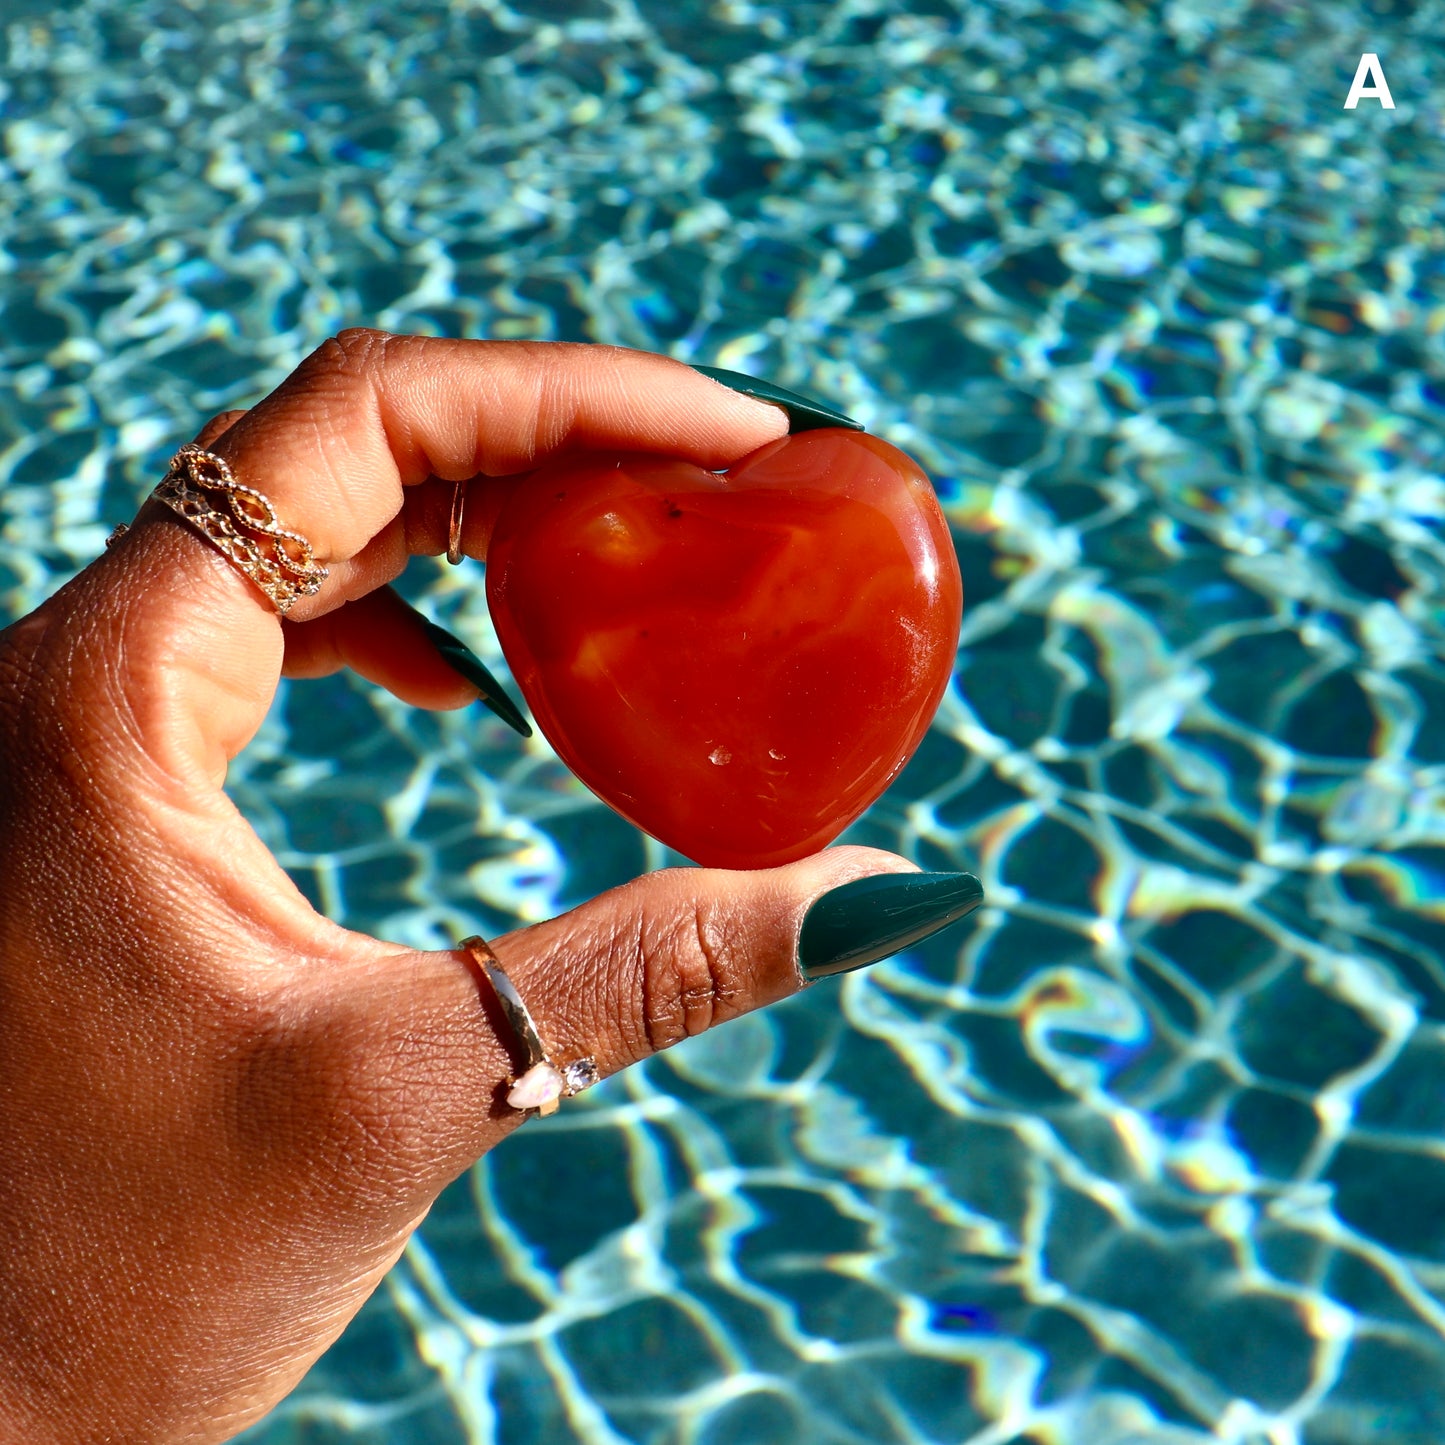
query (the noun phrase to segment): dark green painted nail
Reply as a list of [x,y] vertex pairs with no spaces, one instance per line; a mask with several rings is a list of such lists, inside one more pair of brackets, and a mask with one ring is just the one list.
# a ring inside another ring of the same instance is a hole
[[448,665],[478,690],[482,702],[500,718],[524,737],[531,737],[532,730],[520,710],[477,656],[457,638],[444,629],[428,620],[423,620],[427,633]]
[[797,393],[742,373],[708,366],[694,364],[692,369],[738,392],[781,406],[788,415],[791,433],[830,427],[841,427],[863,431],[862,424],[834,409]]
[[814,902],[806,915],[798,938],[798,965],[809,982],[874,963],[937,932],[971,913],[983,901],[983,891],[978,879],[967,873],[886,873],[858,879],[827,892]]

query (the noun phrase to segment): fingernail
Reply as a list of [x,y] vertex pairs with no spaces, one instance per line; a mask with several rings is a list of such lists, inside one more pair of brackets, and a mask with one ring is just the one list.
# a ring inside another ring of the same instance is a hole
[[734,371],[701,365],[692,365],[692,369],[738,392],[781,406],[788,415],[791,433],[829,427],[841,427],[864,431],[862,424],[831,407],[771,383]]
[[426,631],[442,657],[451,668],[478,690],[482,702],[500,718],[524,737],[531,737],[532,730],[520,710],[477,656],[456,637],[433,622],[425,621]]
[[852,881],[823,894],[807,911],[798,938],[798,965],[809,982],[874,963],[955,923],[977,908],[984,898],[979,880],[968,873],[881,873]]

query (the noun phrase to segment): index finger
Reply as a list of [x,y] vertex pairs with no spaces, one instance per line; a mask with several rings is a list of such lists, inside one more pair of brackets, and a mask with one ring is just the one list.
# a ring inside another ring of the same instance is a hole
[[[407,561],[407,540],[399,518],[405,488],[433,476],[449,480],[517,473],[568,450],[613,448],[668,453],[715,469],[788,432],[781,408],[741,395],[669,358],[615,347],[568,343],[450,340],[352,330],[322,345],[276,390],[211,443],[240,483],[268,499],[280,526],[305,538],[329,575],[315,596],[300,598],[288,616],[298,622],[320,615],[398,575]],[[123,687],[83,698],[92,724],[114,710],[119,733],[135,738],[166,771],[220,782],[226,765],[260,726],[280,675],[282,642],[278,617],[269,599],[216,549],[160,502],[146,506],[123,543],[87,569],[44,610],[107,619],[106,653],[127,659]],[[56,666],[62,679],[105,668]]]
[[266,493],[291,527],[308,536],[322,561],[351,558],[401,507],[402,488],[434,476],[450,481],[520,472],[566,450],[607,449],[665,452],[711,468],[722,466],[788,431],[780,408],[742,396],[665,357],[618,347],[573,343],[451,340],[352,329],[322,346],[277,390],[235,424],[216,445],[242,480]]

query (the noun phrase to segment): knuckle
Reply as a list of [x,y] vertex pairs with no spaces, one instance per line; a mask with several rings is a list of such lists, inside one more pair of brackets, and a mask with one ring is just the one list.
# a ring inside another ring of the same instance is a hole
[[369,327],[346,328],[321,344],[302,365],[301,372],[313,375],[317,373],[353,376],[373,366],[381,355],[389,338],[388,333]]
[[247,414],[244,409],[231,409],[213,415],[195,436],[195,443],[203,447],[208,447]]
[[701,1033],[722,1020],[744,1011],[745,977],[734,926],[728,912],[706,899],[696,899],[661,924],[641,917],[635,931],[643,988],[643,1012],[648,1046],[656,1052]]
[[384,349],[390,334],[372,327],[351,327],[340,331],[333,339],[336,346],[347,360],[370,361],[374,354]]

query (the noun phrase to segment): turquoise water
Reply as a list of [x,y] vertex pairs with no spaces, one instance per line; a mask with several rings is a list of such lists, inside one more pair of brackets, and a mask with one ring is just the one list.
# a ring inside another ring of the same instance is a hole
[[[1445,1438],[1445,627],[1445,208],[1445,8],[1437,3],[778,3],[290,3],[6,0],[0,15],[0,616],[23,613],[95,555],[207,412],[252,401],[337,327],[618,342],[748,371],[829,399],[920,458],[936,479],[956,536],[968,602],[955,688],[901,781],[847,836],[981,876],[989,903],[964,929],[638,1067],[523,1131],[450,1190],[356,1323],[248,1445],[863,1445],[967,1441],[977,1445],[1422,1445]],[[524,744],[481,709],[432,717],[344,676],[288,687],[231,778],[231,792],[316,905],[347,924],[423,947],[540,918],[672,858],[589,798],[538,738]],[[476,569],[417,560],[402,589],[501,670]],[[1361,51],[1379,53],[1397,106],[1341,108]]]

